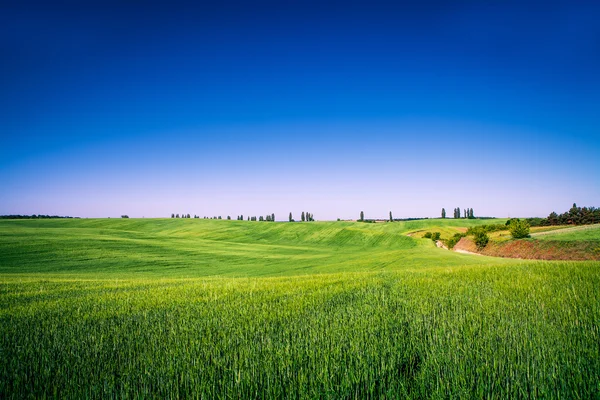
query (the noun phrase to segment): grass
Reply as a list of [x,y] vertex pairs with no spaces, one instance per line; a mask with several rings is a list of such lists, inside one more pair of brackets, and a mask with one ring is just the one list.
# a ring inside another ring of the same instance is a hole
[[600,242],[600,223],[595,225],[587,225],[567,228],[563,229],[540,233],[534,236],[536,239],[543,240],[577,241],[596,241]]
[[[91,219],[87,220],[28,220],[0,221],[0,273],[33,273],[43,276],[130,276],[185,277],[220,276],[243,277],[388,270],[444,265],[472,265],[477,262],[463,255],[449,254],[436,248],[432,241],[422,241],[407,237],[406,233],[440,224],[439,220],[412,221],[404,223],[370,224],[345,222],[283,223],[253,223],[246,221],[175,219],[131,219],[125,220]],[[448,221],[453,226],[461,221]],[[494,263],[507,263],[504,259]]]
[[533,397],[598,398],[600,394],[600,271],[598,262],[537,262],[462,255],[436,248],[431,241],[411,238],[405,233],[443,225],[439,220],[387,224],[335,223],[266,223],[239,221],[174,220],[128,220],[0,221],[0,398],[44,397],[193,398],[514,398]]

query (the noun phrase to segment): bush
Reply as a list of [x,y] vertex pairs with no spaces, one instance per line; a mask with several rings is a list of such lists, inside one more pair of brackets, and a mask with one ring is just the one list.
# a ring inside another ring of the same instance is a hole
[[510,220],[509,229],[512,236],[515,239],[525,238],[529,237],[530,230],[530,226],[528,222],[524,220],[514,219]]
[[432,233],[431,237],[432,241],[436,242],[437,241],[440,239],[440,232],[436,232]]
[[127,215],[122,215],[121,218],[129,218],[129,216]]
[[482,232],[487,233],[499,231],[507,230],[507,226],[502,224],[492,224],[490,225],[482,225],[468,228],[467,233],[467,235],[474,235],[478,232]]
[[476,245],[478,250],[482,249],[487,245],[489,241],[489,237],[488,236],[485,232],[481,231],[478,231],[474,236],[474,241]]
[[430,232],[426,232],[423,236],[423,238],[426,238],[431,239],[432,237],[432,233]]
[[449,249],[453,249],[454,247],[461,239],[462,238],[466,236],[466,234],[460,233],[455,233],[452,238],[448,239],[446,242],[446,244]]

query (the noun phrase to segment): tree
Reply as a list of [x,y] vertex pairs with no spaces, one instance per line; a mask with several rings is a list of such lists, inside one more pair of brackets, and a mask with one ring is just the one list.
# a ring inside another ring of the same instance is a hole
[[188,218],[190,218],[190,214],[188,212],[187,217]]
[[393,218],[391,210],[389,213],[389,221],[392,222],[393,222]]
[[364,213],[362,210],[360,213],[360,220],[358,221],[362,221],[360,222],[364,221]]
[[513,238],[516,239],[525,238],[529,237],[530,229],[530,224],[525,220],[520,220],[515,218],[510,220],[509,227],[510,232]]
[[171,218],[175,218],[175,214],[172,213],[171,216]]
[[176,214],[176,218],[179,218],[179,214]]
[[441,215],[442,219],[445,219],[446,217],[446,212],[444,208],[442,208]]
[[121,215],[121,218],[129,218],[129,216],[127,215]]
[[469,209],[468,210],[468,218],[470,219],[474,219],[474,213],[472,208],[471,208]]
[[301,215],[301,221],[304,222],[305,220],[305,215],[304,210]]
[[273,212],[271,215],[271,221],[274,222],[275,220],[275,216]]
[[483,230],[480,230],[475,233],[474,237],[474,241],[476,245],[478,250],[482,249],[487,245],[489,241],[489,237],[488,236]]
[[293,218],[292,213],[291,211],[289,214],[289,222],[293,222]]
[[231,220],[231,218],[228,214],[227,219],[227,220]]

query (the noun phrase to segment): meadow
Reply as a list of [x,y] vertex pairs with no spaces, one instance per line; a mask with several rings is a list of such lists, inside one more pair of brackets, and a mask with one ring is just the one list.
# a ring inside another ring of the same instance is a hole
[[0,220],[0,398],[43,397],[78,398],[432,398],[462,397],[491,398],[599,398],[600,390],[600,262],[540,262],[467,255],[436,248],[431,240],[406,236],[412,231],[457,229],[487,223],[479,220],[429,220],[375,224],[342,222],[278,223],[217,220],[172,219],[86,220]]

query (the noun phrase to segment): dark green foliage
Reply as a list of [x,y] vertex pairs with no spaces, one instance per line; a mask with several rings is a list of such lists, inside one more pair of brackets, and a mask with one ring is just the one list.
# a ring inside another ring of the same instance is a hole
[[273,212],[271,215],[271,221],[274,222],[275,220],[275,216]]
[[590,207],[579,207],[574,203],[573,206],[568,212],[558,215],[554,212],[549,215],[547,219],[547,225],[562,225],[566,224],[581,225],[600,223],[600,208]]
[[440,238],[441,235],[440,232],[433,232],[431,236],[432,241],[437,242]]
[[460,241],[460,239],[466,236],[466,234],[460,233],[455,233],[450,239],[446,240],[446,244],[449,249],[453,249],[456,244]]
[[445,208],[442,208],[441,214],[441,218],[444,219],[446,218],[446,213]]
[[129,216],[127,215],[121,215],[121,218],[129,218]]
[[507,230],[507,226],[503,224],[492,224],[490,225],[482,225],[468,228],[466,235],[474,235],[478,233],[479,232],[488,233]]
[[511,234],[514,239],[518,239],[525,238],[529,237],[530,227],[529,223],[526,220],[512,219],[510,220],[509,229]]
[[175,214],[171,214],[171,218],[175,218]]
[[474,238],[474,242],[479,250],[483,249],[488,243],[489,242],[489,238],[487,234],[483,231],[479,231],[475,233]]
[[362,210],[360,213],[360,217],[359,221],[364,221],[364,213]]
[[301,213],[301,221],[304,222],[305,222],[306,218],[304,211]]
[[432,237],[432,233],[430,232],[426,232],[423,236],[423,238],[426,238],[431,239]]
[[289,219],[288,217],[289,222],[294,222],[293,215],[292,217],[292,212],[289,213]]

